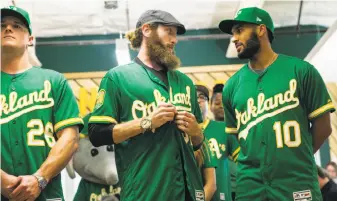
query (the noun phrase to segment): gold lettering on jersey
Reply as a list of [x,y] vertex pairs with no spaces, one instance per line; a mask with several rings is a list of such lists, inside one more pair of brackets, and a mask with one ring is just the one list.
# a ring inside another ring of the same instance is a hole
[[178,104],[183,104],[191,107],[190,96],[190,87],[188,86],[186,86],[186,94],[182,93],[178,93],[173,95],[171,86],[170,89],[170,102],[175,105]]
[[[23,114],[39,109],[42,109],[51,107],[55,104],[53,98],[50,98],[49,95],[51,91],[51,85],[50,81],[46,80],[44,83],[44,89],[43,89],[39,91],[35,91],[21,97],[18,97],[18,93],[14,91],[9,94],[9,98],[7,103],[7,101],[6,96],[1,94],[0,97],[0,117],[4,115],[10,115],[8,116],[0,119],[0,124],[3,124],[8,122],[15,118],[19,117]],[[44,104],[42,105],[37,105],[35,104],[40,102],[44,102]]]
[[[164,102],[171,103],[176,106],[177,110],[191,111],[191,90],[189,86],[186,86],[186,93],[179,93],[173,94],[171,86],[169,92],[169,97],[168,99],[163,96],[162,95],[159,90],[155,89],[153,92],[154,97],[155,101],[151,103],[147,104],[142,101],[138,100],[134,100],[132,107],[132,115],[134,119],[137,119],[145,117],[151,115],[157,107],[159,103]],[[141,115],[137,117],[137,113],[139,114],[140,111]]]
[[221,155],[219,145],[216,139],[212,138],[208,141],[209,143],[210,151],[215,153],[216,157],[219,159],[221,158],[222,154]]
[[97,194],[93,193],[90,194],[90,199],[88,200],[93,201],[101,201],[103,196],[110,196],[118,194],[120,194],[121,190],[121,188],[120,187],[114,188],[111,184],[109,188],[109,193],[105,191],[107,190],[104,188],[101,189],[101,194]]
[[[297,81],[293,78],[289,83],[289,89],[283,93],[278,93],[272,97],[266,98],[264,93],[259,93],[257,99],[257,103],[255,103],[253,98],[249,98],[247,101],[247,110],[242,112],[241,112],[236,109],[235,110],[237,122],[237,130],[243,125],[249,124],[242,130],[239,134],[239,138],[243,138],[246,139],[248,132],[252,127],[261,122],[265,119],[274,116],[290,109],[296,108],[299,104],[299,99],[295,96],[297,85]],[[252,122],[252,118],[257,118]],[[273,113],[269,111],[274,110]],[[263,116],[258,116],[261,115]]]

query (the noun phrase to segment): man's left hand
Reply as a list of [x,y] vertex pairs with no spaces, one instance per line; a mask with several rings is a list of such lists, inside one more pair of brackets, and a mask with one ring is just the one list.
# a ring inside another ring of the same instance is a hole
[[21,182],[20,183],[14,190],[10,195],[10,200],[17,201],[26,201],[34,200],[40,195],[41,191],[39,187],[37,178],[34,176],[30,175],[27,175],[18,177],[21,178]]
[[175,121],[179,129],[184,132],[191,137],[198,136],[201,134],[202,130],[199,126],[199,125],[194,115],[188,112],[184,111],[179,111],[177,115],[176,114],[176,119]]

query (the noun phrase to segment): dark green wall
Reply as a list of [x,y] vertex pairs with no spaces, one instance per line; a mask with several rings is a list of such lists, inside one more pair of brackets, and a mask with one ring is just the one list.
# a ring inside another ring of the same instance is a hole
[[[100,71],[107,70],[117,65],[117,61],[115,55],[115,44],[107,44],[105,45],[79,45],[67,46],[37,45],[37,55],[42,63],[44,68],[49,68],[61,72],[77,72]],[[176,47],[176,53],[181,58],[182,66],[190,66],[213,65],[230,64],[240,63],[244,62],[237,59],[229,59],[225,57],[227,47],[229,43],[229,39],[206,39],[202,40],[179,41]],[[295,32],[291,33],[284,32],[295,30],[295,27],[287,27],[289,28],[276,29],[275,41],[273,43],[273,47],[277,52],[301,58],[304,58],[321,37],[322,33],[317,32],[297,34]],[[93,40],[111,39],[118,38],[118,35],[105,35],[103,36],[82,36],[68,37],[46,38],[37,38],[37,42],[60,41]],[[207,30],[188,31],[186,35],[194,35],[217,34],[221,33],[216,29]],[[300,29],[304,32],[310,30],[320,30],[324,29],[323,27],[311,26],[305,26]],[[138,53],[130,51],[132,59]]]

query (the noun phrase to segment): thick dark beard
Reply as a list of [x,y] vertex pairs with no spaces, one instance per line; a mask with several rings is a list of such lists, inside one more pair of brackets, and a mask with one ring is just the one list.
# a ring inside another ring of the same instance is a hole
[[179,58],[175,55],[175,52],[171,53],[168,47],[165,46],[160,39],[155,29],[152,33],[152,34],[148,40],[146,46],[147,44],[148,55],[150,59],[150,60],[163,67],[167,70],[170,70],[175,69],[179,67],[181,63]]
[[241,59],[250,59],[255,56],[255,54],[259,51],[260,47],[260,41],[258,39],[256,32],[252,32],[250,39],[247,41],[246,46],[241,53],[238,54],[238,58]]

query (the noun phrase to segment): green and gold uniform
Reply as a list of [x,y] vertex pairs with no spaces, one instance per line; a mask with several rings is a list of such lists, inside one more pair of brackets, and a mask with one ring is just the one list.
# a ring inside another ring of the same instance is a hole
[[[197,167],[190,138],[179,130],[174,121],[165,123],[162,127],[156,129],[155,133],[147,132],[140,134],[121,143],[115,145],[115,152],[117,168],[121,187],[121,201],[128,201],[141,200],[144,201],[185,201],[185,196],[189,197],[193,200],[204,200],[204,195],[202,182],[200,173]],[[198,122],[202,122],[201,112],[196,97],[196,90],[191,80],[184,74],[176,70],[168,71],[167,76],[168,84],[166,84],[151,71],[148,67],[136,62],[132,62],[126,65],[116,67],[110,70],[104,77],[101,82],[96,105],[91,117],[88,123],[100,123],[105,124],[126,122],[144,117],[152,114],[159,102],[169,102],[174,105],[180,111],[187,111],[195,115]]]
[[[51,149],[56,142],[56,133],[61,130],[71,126],[78,125],[82,128],[83,122],[79,115],[77,103],[72,91],[63,75],[54,71],[36,67],[32,67],[24,72],[16,75],[12,75],[1,72],[1,95],[0,99],[1,133],[1,169],[7,173],[15,176],[26,175],[31,175],[35,173],[46,159]],[[45,201],[49,199],[58,198],[64,200],[61,185],[61,178],[60,174],[53,178],[37,199],[39,201]],[[3,196],[1,200],[6,200]]]
[[226,127],[224,122],[215,121],[211,120],[206,120],[204,127],[204,134],[208,141],[209,146],[212,153],[215,157],[217,166],[216,172],[216,176],[217,190],[213,196],[212,201],[232,201],[231,190],[231,181],[228,157],[232,157],[235,162],[237,158],[240,150],[238,141],[235,135],[227,134],[225,132]]
[[227,81],[223,90],[223,99],[226,121],[226,132],[238,134],[241,149],[238,159],[236,201],[300,201],[309,200],[318,201],[322,200],[317,178],[317,171],[313,154],[313,134],[311,130],[311,125],[314,120],[324,114],[335,110],[323,80],[314,66],[300,59],[280,54],[274,63],[273,63],[261,73],[255,73],[247,64]]

